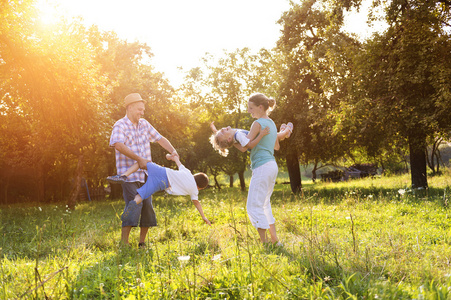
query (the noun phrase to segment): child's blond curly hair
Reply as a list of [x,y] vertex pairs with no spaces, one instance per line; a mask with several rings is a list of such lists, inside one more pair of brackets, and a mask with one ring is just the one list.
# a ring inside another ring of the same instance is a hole
[[210,142],[215,150],[219,152],[219,154],[225,157],[229,154],[228,147],[229,149],[232,145],[233,147],[233,140],[231,141],[227,141],[226,139],[220,140],[218,135],[219,133],[219,131],[210,136]]

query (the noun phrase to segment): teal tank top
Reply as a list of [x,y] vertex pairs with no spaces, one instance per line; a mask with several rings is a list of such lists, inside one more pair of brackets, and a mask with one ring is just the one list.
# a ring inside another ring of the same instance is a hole
[[260,125],[263,129],[269,126],[270,133],[262,138],[258,144],[258,145],[254,147],[251,151],[250,157],[251,161],[251,168],[254,169],[270,161],[275,160],[274,155],[274,147],[276,142],[277,136],[277,128],[274,122],[270,119],[261,118],[256,120]]

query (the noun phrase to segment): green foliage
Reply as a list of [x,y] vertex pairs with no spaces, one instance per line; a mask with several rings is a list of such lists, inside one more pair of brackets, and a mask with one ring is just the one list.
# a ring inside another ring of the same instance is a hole
[[[122,201],[86,202],[71,210],[64,206],[4,206],[0,208],[1,227],[0,254],[1,297],[5,299],[24,297],[70,299],[163,299],[167,298],[188,299],[240,299],[247,298],[270,299],[419,299],[448,299],[450,295],[449,258],[451,254],[449,203],[450,175],[448,170],[445,175],[432,177],[429,190],[405,190],[409,183],[409,176],[385,177],[336,183],[306,184],[302,195],[297,196],[290,194],[288,185],[277,185],[272,198],[272,208],[277,220],[276,227],[284,247],[261,246],[256,230],[249,224],[245,208],[246,193],[228,188],[219,192],[214,189],[203,190],[200,195],[206,215],[214,222],[211,228],[205,225],[188,199],[159,194],[153,198],[159,225],[149,231],[146,249],[138,249],[136,242],[129,247],[120,245],[120,217],[123,207]],[[131,241],[138,240],[138,230],[132,229]]]

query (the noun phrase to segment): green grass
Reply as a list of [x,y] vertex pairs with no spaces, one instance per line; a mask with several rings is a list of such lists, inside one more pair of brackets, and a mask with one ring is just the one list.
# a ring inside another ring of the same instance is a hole
[[302,196],[291,195],[289,185],[279,178],[272,199],[272,205],[279,237],[283,243],[283,247],[264,246],[259,243],[256,230],[249,224],[245,208],[247,194],[236,187],[202,191],[200,195],[205,213],[214,223],[211,227],[204,224],[194,207],[187,198],[158,194],[154,200],[159,226],[150,230],[148,236],[148,249],[137,249],[138,229],[132,229],[131,247],[120,246],[120,217],[123,207],[121,199],[80,203],[74,211],[60,205],[32,206],[9,206],[0,208],[1,240],[0,299],[42,299],[46,297],[53,299],[301,299],[451,299],[451,216],[449,207],[451,180],[450,172],[429,179],[430,189],[421,191],[406,191],[402,196],[398,191],[407,189],[410,179],[408,175],[358,180],[342,183],[321,183],[303,182],[304,190]]

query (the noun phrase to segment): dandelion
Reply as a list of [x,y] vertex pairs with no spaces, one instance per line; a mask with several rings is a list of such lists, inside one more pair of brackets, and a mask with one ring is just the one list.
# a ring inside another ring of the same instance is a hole
[[178,259],[180,261],[188,261],[190,258],[189,254],[188,256],[179,256]]

